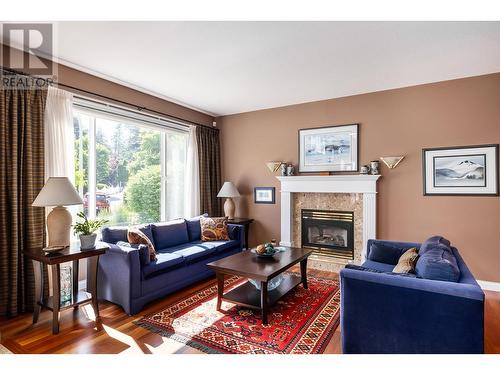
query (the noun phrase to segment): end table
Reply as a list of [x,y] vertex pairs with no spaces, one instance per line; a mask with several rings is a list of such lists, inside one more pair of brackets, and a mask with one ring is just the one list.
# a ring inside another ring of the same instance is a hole
[[[23,252],[24,256],[32,260],[33,264],[35,280],[35,304],[33,316],[33,324],[37,323],[42,306],[53,312],[53,317],[52,330],[53,334],[59,333],[59,317],[60,311],[73,307],[78,309],[78,306],[91,303],[97,319],[99,315],[97,296],[97,273],[99,256],[105,253],[108,248],[107,244],[98,242],[93,249],[85,250],[81,250],[79,244],[72,245],[56,253],[52,253],[46,254],[41,248],[36,250]],[[72,262],[73,274],[72,296],[71,300],[65,303],[61,304],[60,297],[60,265],[67,262]],[[86,292],[78,290],[79,259],[89,259],[87,274],[90,298]],[[46,300],[43,299],[43,270],[44,265],[48,266],[52,275],[52,295]]]

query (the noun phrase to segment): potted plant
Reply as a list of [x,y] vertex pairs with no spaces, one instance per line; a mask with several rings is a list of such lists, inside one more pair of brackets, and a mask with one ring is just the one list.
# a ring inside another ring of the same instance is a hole
[[97,235],[95,232],[101,227],[109,221],[104,219],[98,220],[88,219],[84,212],[80,212],[76,215],[85,221],[77,223],[73,226],[75,235],[79,234],[80,241],[82,250],[95,248],[96,239]]

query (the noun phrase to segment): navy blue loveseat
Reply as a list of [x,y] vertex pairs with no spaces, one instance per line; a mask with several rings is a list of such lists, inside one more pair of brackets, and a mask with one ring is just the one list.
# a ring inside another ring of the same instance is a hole
[[[340,272],[341,290],[341,325],[342,347],[343,353],[483,353],[483,330],[484,294],[455,247],[434,243],[434,254],[442,258],[437,261],[421,255],[417,263],[416,275],[396,275],[391,272],[403,252],[412,247],[416,247],[420,254],[424,252],[420,243],[369,240],[367,246],[367,260],[362,266],[368,269],[344,269]],[[432,237],[428,241],[441,242],[443,237]],[[457,278],[456,282],[437,280],[441,278]],[[444,265],[445,274],[439,270]],[[422,278],[429,275],[435,279]],[[450,267],[451,263],[459,267]],[[422,269],[419,275],[419,265]]]
[[155,246],[158,260],[150,261],[147,246],[141,245],[136,247],[126,246],[128,227],[110,227],[102,229],[102,240],[110,245],[109,251],[100,257],[98,272],[98,298],[110,301],[123,307],[127,314],[132,315],[140,312],[144,305],[149,302],[179,290],[196,282],[211,276],[213,272],[206,267],[207,263],[243,251],[244,226],[228,223],[229,241],[215,241],[205,242],[201,241],[200,219],[199,217],[188,220],[181,219],[169,222],[156,223],[140,226],[141,231],[148,236]]

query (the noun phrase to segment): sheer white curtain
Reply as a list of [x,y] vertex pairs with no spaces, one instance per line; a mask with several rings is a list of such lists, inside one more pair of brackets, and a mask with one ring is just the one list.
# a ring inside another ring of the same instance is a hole
[[[70,181],[74,184],[74,144],[73,121],[73,111],[72,107],[73,99],[73,95],[66,91],[49,86],[47,94],[46,105],[44,115],[45,128],[44,132],[45,180],[51,177],[68,177]],[[67,207],[73,216],[76,211],[76,206]],[[49,285],[52,285],[52,276],[49,271]],[[50,212],[50,208],[46,208],[46,215]]]
[[48,88],[45,112],[45,178],[54,177],[68,177],[74,184],[74,144],[73,121],[73,95],[66,91],[52,87]]
[[199,171],[198,148],[196,136],[196,126],[191,125],[189,129],[189,136],[187,152],[187,157],[185,179],[185,217],[188,218],[196,216],[200,214],[200,188]]

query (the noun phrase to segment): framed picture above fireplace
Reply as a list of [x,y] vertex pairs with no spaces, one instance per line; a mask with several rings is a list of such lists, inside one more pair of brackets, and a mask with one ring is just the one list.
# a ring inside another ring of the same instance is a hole
[[423,178],[423,183],[424,195],[472,195],[495,196],[499,195],[498,184],[498,144],[491,145],[463,146],[457,147],[427,148],[422,150]]
[[350,125],[331,126],[318,128],[302,129],[299,130],[299,172],[358,172],[358,149],[359,151],[358,136],[359,124],[348,124]]

